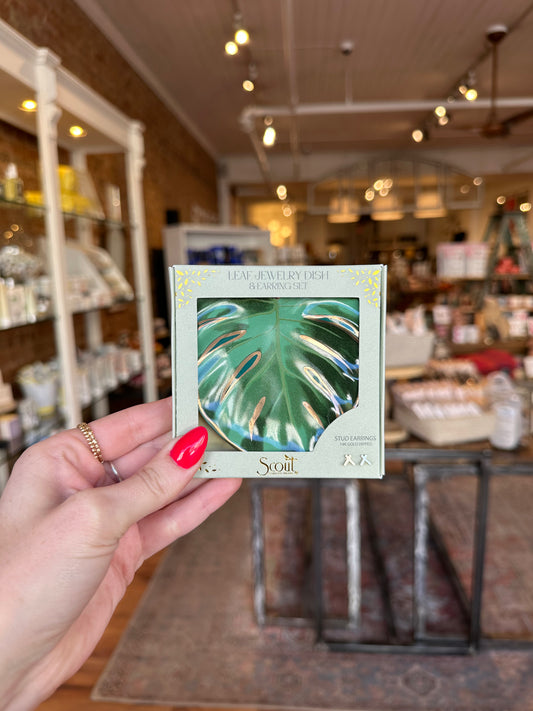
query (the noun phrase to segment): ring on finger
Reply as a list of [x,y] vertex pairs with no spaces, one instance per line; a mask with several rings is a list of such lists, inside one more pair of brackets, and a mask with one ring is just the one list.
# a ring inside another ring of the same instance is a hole
[[93,431],[87,423],[83,422],[79,424],[78,423],[77,427],[82,433],[93,455],[99,463],[103,463],[104,461],[101,449],[95,436]]
[[112,461],[103,461],[103,465],[106,472],[114,481],[119,482],[123,480],[115,465]]

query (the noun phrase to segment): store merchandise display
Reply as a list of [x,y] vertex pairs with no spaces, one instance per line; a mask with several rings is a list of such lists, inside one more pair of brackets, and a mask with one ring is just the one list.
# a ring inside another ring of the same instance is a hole
[[[68,165],[58,165],[58,174],[60,189],[61,208],[64,213],[88,217],[99,220],[105,219],[105,214],[99,200],[91,178],[87,172],[76,170]],[[43,193],[39,190],[24,190],[21,194],[21,201],[37,207],[44,207]]]
[[451,359],[443,361],[429,361],[424,380],[408,382],[397,382],[392,385],[391,390],[394,402],[394,418],[403,427],[413,434],[435,446],[443,446],[483,440],[489,440],[494,447],[504,450],[515,450],[529,432],[530,408],[530,392],[522,388],[520,380],[514,380],[504,371],[495,371],[483,376],[472,361],[460,359]]
[[476,278],[484,278],[487,272],[489,252],[489,245],[485,242],[481,243],[465,242],[442,242],[437,245],[436,250],[436,262],[437,276],[439,279]]
[[[17,372],[16,382],[23,397],[17,400],[7,397],[11,390],[11,386],[0,383],[0,395],[5,394],[5,399],[0,402],[0,410],[8,414],[0,416],[6,419],[0,422],[1,434],[0,438],[8,443],[10,450],[15,446],[28,445],[50,434],[49,427],[61,427],[64,411],[64,398],[59,376],[59,364],[56,358],[46,362],[38,361],[25,366]],[[129,382],[142,372],[142,358],[140,350],[106,342],[98,352],[79,352],[76,385],[81,405],[85,407],[102,398],[121,385]]]
[[[79,352],[78,359],[77,385],[82,406],[86,406],[120,385],[127,382],[142,370],[142,360],[140,351],[134,348],[119,346],[113,343],[105,343],[98,352]],[[54,359],[46,363],[36,362],[23,367],[17,374],[17,381],[25,396],[34,401],[39,415],[47,415],[54,411],[61,402],[61,390],[58,385],[58,361]]]
[[6,167],[4,179],[0,183],[0,193],[1,197],[8,201],[15,202],[23,202],[24,198],[24,187],[23,182],[18,173],[18,169],[15,163],[9,162]]
[[110,255],[103,249],[92,245],[85,245],[72,241],[68,241],[66,247],[66,256],[68,279],[68,299],[72,311],[81,311],[93,308],[106,307],[120,301],[130,301],[134,298],[133,290],[114,262]]
[[36,404],[38,416],[48,416],[54,413],[58,400],[58,389],[59,387],[57,362],[53,361],[46,363],[39,362],[25,366],[18,371],[16,379],[19,386],[25,398],[32,400]]
[[457,345],[470,344],[488,345],[500,341],[524,339],[533,336],[533,294],[485,295],[480,305],[476,305],[477,298],[474,293],[463,293],[459,294],[450,292],[439,300],[432,308],[434,327],[438,338]]
[[487,439],[493,431],[496,419],[494,413],[489,408],[485,398],[483,385],[479,383],[473,384],[458,384],[451,380],[428,380],[421,382],[396,383],[391,387],[394,400],[394,419],[404,428],[435,446],[441,446]]
[[[51,281],[43,258],[29,252],[17,244],[8,244],[0,249],[0,328],[8,328],[35,322],[52,316],[52,296]],[[106,250],[92,245],[86,246],[70,241],[66,245],[67,279],[67,295],[70,311],[75,312],[110,306],[116,302],[131,301],[134,297],[133,289]]]
[[44,269],[44,262],[40,257],[29,252],[19,245],[9,243],[0,248],[0,328],[7,328],[37,321],[42,316],[43,306],[38,295],[38,280]]
[[393,368],[406,366],[425,365],[428,359],[432,356],[435,338],[434,332],[428,328],[426,320],[425,306],[414,307],[402,313],[396,311],[386,316],[385,363],[387,368]]

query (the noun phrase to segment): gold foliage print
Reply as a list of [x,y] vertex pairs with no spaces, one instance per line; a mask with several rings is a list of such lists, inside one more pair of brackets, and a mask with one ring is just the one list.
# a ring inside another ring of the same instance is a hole
[[348,275],[350,279],[354,280],[357,286],[362,286],[364,291],[364,296],[369,304],[378,308],[380,307],[381,283],[380,274],[381,276],[381,269],[357,269],[347,268],[340,270],[341,274]]
[[216,269],[203,268],[205,269],[195,269],[175,270],[175,294],[177,307],[181,308],[189,304],[193,294],[195,287],[201,287],[210,274],[216,273]]

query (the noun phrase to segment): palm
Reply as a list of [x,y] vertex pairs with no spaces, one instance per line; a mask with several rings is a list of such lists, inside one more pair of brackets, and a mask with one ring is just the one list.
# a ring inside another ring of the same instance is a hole
[[[0,540],[11,544],[0,549],[0,566],[23,602],[23,622],[7,629],[27,666],[31,667],[45,697],[77,670],[93,650],[136,571],[145,559],[194,528],[237,490],[240,480],[191,480],[194,470],[178,469],[165,451],[170,439],[171,402],[162,401],[136,407],[94,422],[93,429],[106,459],[114,462],[124,481],[118,484],[110,479],[101,463],[95,459],[79,431],[66,431],[26,451],[19,460],[0,501]],[[13,544],[13,530],[18,536]]]

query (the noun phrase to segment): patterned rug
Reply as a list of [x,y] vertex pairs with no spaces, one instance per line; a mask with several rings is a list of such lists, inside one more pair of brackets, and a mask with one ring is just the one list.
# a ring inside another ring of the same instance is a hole
[[[277,626],[258,627],[254,618],[249,490],[245,485],[239,494],[197,530],[172,546],[158,569],[147,592],[93,692],[94,700],[165,705],[374,711],[533,711],[533,651],[488,650],[467,656],[331,652],[324,644],[316,645],[312,628]],[[380,641],[386,634],[383,597],[370,548],[381,547],[398,642],[409,640],[412,633],[412,548],[412,504],[408,486],[401,477],[390,476],[379,482],[369,482],[363,497],[372,514],[362,517],[362,620],[357,635],[365,641]],[[495,559],[499,573],[487,568],[492,587],[483,621],[485,635],[524,638],[533,617],[530,580],[532,567],[527,567],[533,544],[525,486],[533,482],[523,479],[512,489],[509,478],[505,490],[498,490],[492,509],[488,557]],[[310,547],[309,492],[305,489],[271,489],[264,493],[266,544],[266,600],[269,616],[307,616],[312,603],[309,580]],[[323,593],[326,618],[337,623],[346,615],[345,514],[342,489],[325,489],[322,504],[324,579]],[[443,537],[457,561],[459,574],[468,582],[473,495],[471,481],[466,479],[450,488],[439,482],[431,489],[433,516],[439,511]],[[458,635],[466,628],[460,604],[440,567],[438,557],[433,551],[429,560],[430,631]],[[500,543],[512,546],[506,552],[498,549]]]

